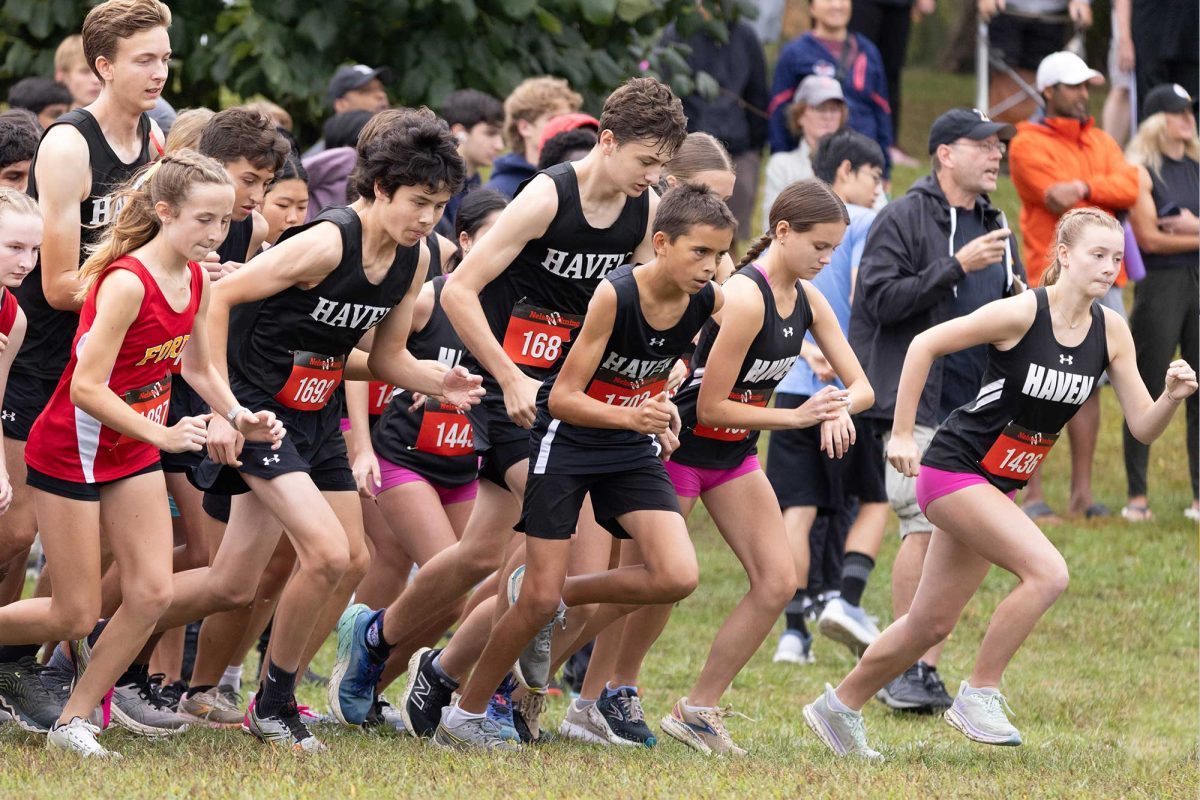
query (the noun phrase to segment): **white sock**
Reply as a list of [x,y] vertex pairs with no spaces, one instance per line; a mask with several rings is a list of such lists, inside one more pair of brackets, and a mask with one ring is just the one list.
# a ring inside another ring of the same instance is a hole
[[236,690],[240,690],[243,667],[239,665],[227,667],[223,674],[219,684],[231,686]]
[[831,687],[827,686],[826,695],[829,707],[834,711],[839,713],[843,713],[860,714],[844,704],[837,695],[835,690]]
[[448,708],[443,718],[445,724],[452,727],[473,719],[480,719],[486,717],[486,712],[477,714],[464,711],[457,705],[453,705]]
[[594,699],[586,699],[581,697],[575,699],[576,708],[579,710],[583,710],[595,704],[598,700]]

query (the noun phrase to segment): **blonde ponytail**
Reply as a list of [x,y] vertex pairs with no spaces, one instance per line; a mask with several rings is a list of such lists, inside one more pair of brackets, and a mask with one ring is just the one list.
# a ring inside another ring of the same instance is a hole
[[1120,232],[1121,226],[1114,217],[1101,209],[1094,207],[1086,207],[1068,210],[1056,223],[1054,241],[1050,250],[1051,262],[1042,275],[1040,286],[1047,287],[1054,285],[1061,276],[1062,267],[1059,255],[1059,245],[1071,248],[1078,242],[1084,230],[1091,225],[1096,225]]
[[220,163],[189,148],[166,155],[140,171],[115,199],[119,211],[99,242],[88,248],[88,256],[79,271],[81,286],[75,298],[83,302],[97,278],[111,263],[150,242],[159,232],[161,224],[155,210],[157,202],[165,202],[177,211],[186,200],[193,186],[199,184],[233,185]]
[[9,213],[28,214],[40,217],[40,210],[36,201],[26,194],[7,187],[0,187],[0,220]]

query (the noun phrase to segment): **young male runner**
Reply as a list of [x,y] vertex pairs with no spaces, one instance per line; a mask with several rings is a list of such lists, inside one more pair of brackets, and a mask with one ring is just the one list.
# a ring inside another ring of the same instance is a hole
[[[643,263],[653,257],[651,221],[659,200],[646,189],[657,184],[661,170],[687,134],[681,104],[668,87],[651,78],[636,78],[616,89],[604,103],[599,144],[582,161],[559,165],[532,178],[487,234],[487,246],[472,249],[442,293],[443,307],[484,377],[486,422],[475,434],[486,443],[477,505],[460,542],[440,552],[423,567],[403,594],[386,610],[372,614],[359,606],[347,612],[358,615],[353,625],[339,624],[339,685],[329,692],[338,698],[338,717],[360,723],[371,707],[380,670],[393,646],[408,646],[430,616],[437,614],[498,568],[520,510],[530,449],[528,430],[534,422],[536,394],[544,378],[554,373],[578,332],[591,295],[607,274],[624,263]],[[436,661],[436,653],[422,648],[410,664],[406,703],[400,704],[409,730],[418,736],[431,736],[457,682]]]

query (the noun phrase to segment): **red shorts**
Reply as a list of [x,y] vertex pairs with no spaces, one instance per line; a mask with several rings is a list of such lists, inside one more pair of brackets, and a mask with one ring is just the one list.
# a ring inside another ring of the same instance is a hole
[[762,469],[756,454],[751,454],[738,466],[728,469],[714,469],[689,466],[668,460],[665,464],[666,470],[674,486],[677,495],[683,497],[699,497],[702,493],[749,473]]
[[400,485],[415,482],[424,482],[435,490],[443,507],[476,499],[478,484],[477,479],[458,487],[444,487],[429,480],[420,474],[387,460],[376,453],[379,462],[381,482],[372,488],[376,495]]

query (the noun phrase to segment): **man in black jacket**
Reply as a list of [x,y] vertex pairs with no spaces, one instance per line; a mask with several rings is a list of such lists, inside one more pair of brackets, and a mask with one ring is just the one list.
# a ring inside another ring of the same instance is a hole
[[[917,181],[905,195],[883,208],[871,228],[859,268],[850,326],[850,340],[876,393],[876,405],[863,415],[871,418],[887,444],[900,374],[909,345],[915,336],[938,323],[969,313],[987,303],[1023,289],[1023,270],[1003,213],[991,205],[986,193],[995,189],[1006,140],[1016,132],[1011,125],[994,123],[976,109],[954,109],[937,118],[930,132],[929,145],[933,174]],[[914,480],[905,478],[888,465],[886,479],[889,501],[900,519],[901,546],[893,566],[893,613],[896,618],[906,613],[918,585],[932,527],[917,505]],[[976,397],[986,361],[986,345],[943,358],[933,365],[920,402],[914,434],[923,448],[949,412]],[[937,645],[879,695],[891,708],[928,710],[949,707],[951,701],[935,669],[942,647]]]

